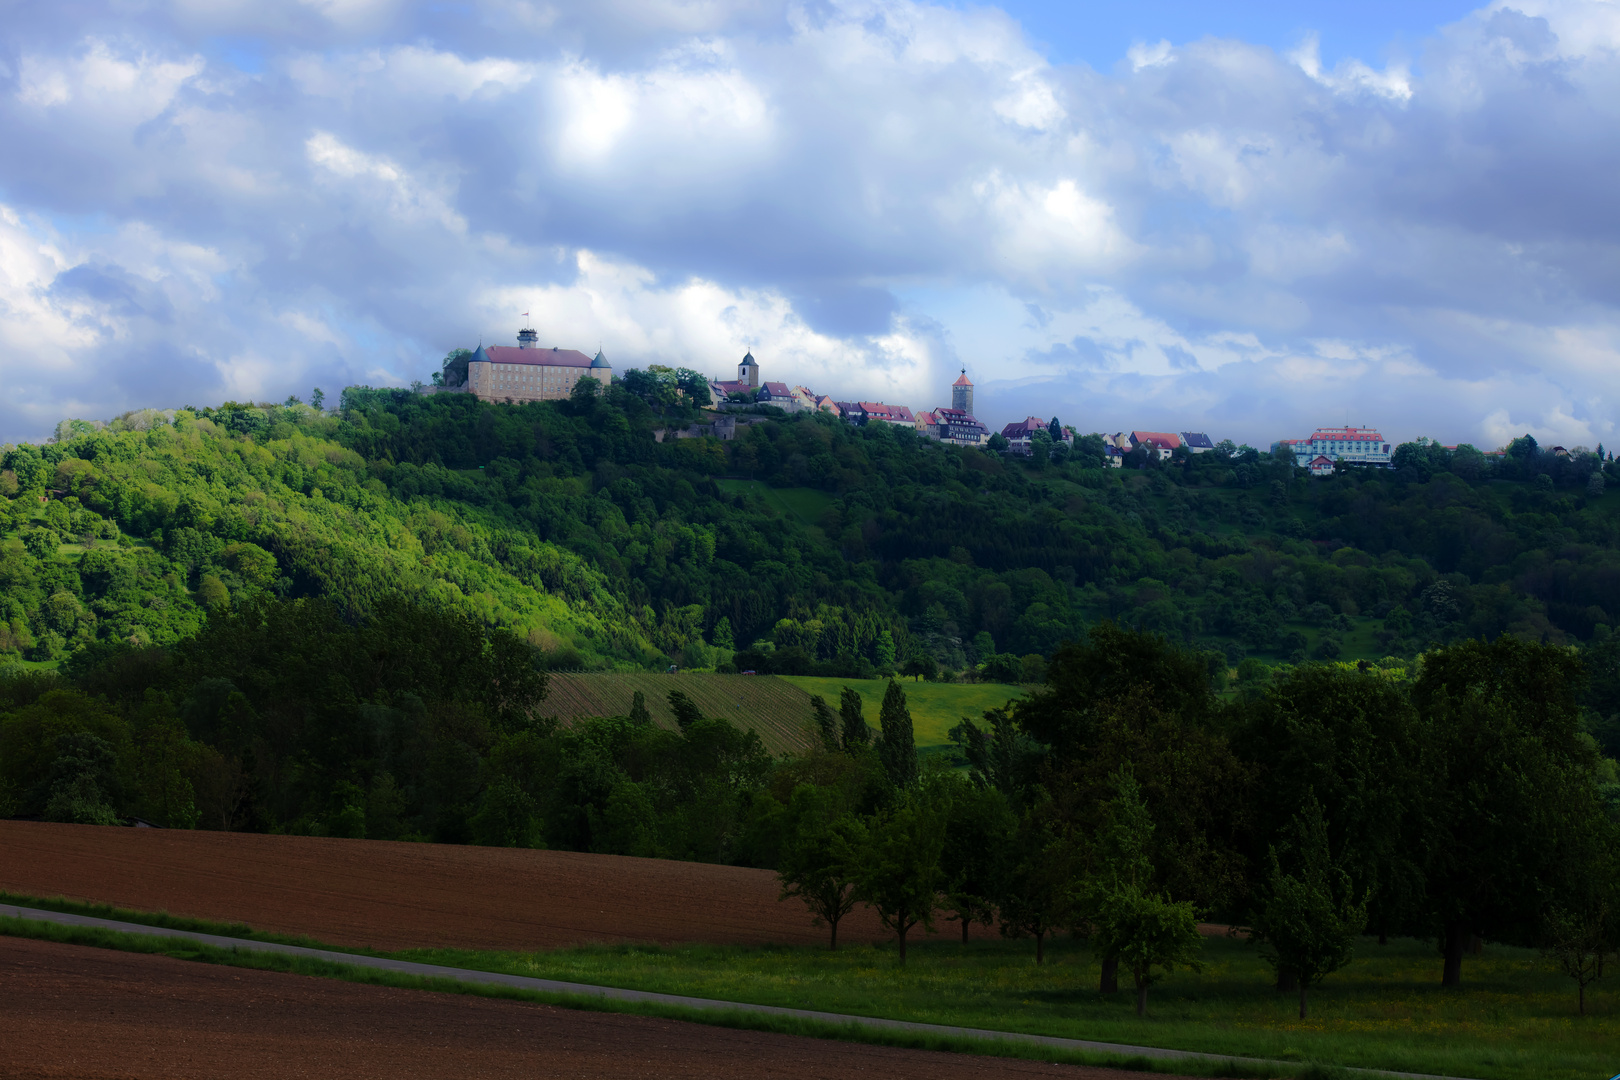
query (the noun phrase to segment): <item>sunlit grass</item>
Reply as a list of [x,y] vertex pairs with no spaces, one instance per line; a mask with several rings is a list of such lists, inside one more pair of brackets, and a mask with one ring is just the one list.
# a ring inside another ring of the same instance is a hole
[[[983,713],[1021,696],[1031,688],[993,683],[934,683],[901,679],[913,720],[915,741],[920,748],[948,744],[948,732],[966,716],[982,724]],[[888,680],[867,680],[793,676],[781,677],[812,694],[821,694],[833,709],[837,710],[841,688],[848,685],[861,695],[868,724],[876,727]]]
[[809,948],[608,946],[521,954],[438,950],[409,952],[410,959],[551,978],[729,1000],[956,1025],[1278,1059],[1480,1078],[1607,1078],[1620,1068],[1620,1000],[1602,985],[1588,996],[1588,1016],[1577,1016],[1574,985],[1553,971],[1532,951],[1493,946],[1467,961],[1461,991],[1439,987],[1440,961],[1432,943],[1403,940],[1381,946],[1367,940],[1356,963],[1311,993],[1311,1019],[1299,1021],[1295,996],[1276,994],[1253,946],[1226,938],[1209,940],[1204,973],[1179,972],[1152,988],[1149,1018],[1137,1019],[1129,989],[1111,996],[1097,993],[1097,963],[1081,943],[1053,942],[1045,966],[1034,965],[1031,944],[991,938],[966,946],[939,938],[914,947],[903,970],[890,946],[853,946],[834,953]]

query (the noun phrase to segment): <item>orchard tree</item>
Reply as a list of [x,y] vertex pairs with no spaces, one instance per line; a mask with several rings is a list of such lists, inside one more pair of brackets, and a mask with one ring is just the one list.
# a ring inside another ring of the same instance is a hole
[[1353,960],[1355,941],[1365,927],[1367,915],[1366,895],[1357,896],[1350,875],[1331,859],[1327,825],[1314,792],[1307,792],[1303,807],[1295,816],[1282,849],[1271,848],[1271,870],[1254,929],[1262,945],[1262,957],[1281,977],[1286,971],[1298,985],[1300,1019],[1306,1019],[1308,988]]
[[932,932],[933,918],[945,881],[940,862],[945,838],[945,815],[937,797],[931,792],[913,790],[905,793],[895,807],[878,815],[869,826],[867,838],[859,857],[855,897],[875,909],[883,926],[897,935],[899,961],[905,965],[908,933],[919,925]]
[[1295,814],[1310,801],[1318,800],[1336,865],[1350,876],[1356,894],[1368,896],[1370,928],[1380,934],[1406,933],[1424,922],[1423,817],[1426,800],[1423,726],[1402,685],[1373,671],[1343,670],[1322,664],[1297,667],[1240,708],[1248,715],[1233,738],[1235,751],[1257,770],[1250,862],[1261,874],[1269,862],[1267,849],[1284,843]]
[[1493,642],[1469,641],[1428,653],[1411,696],[1427,728],[1425,831],[1427,902],[1433,917],[1443,928],[1443,986],[1459,986],[1464,949],[1471,936],[1534,946],[1542,936],[1542,896],[1567,894],[1572,874],[1578,873],[1587,837],[1602,828],[1603,813],[1597,797],[1597,752],[1580,727],[1578,700],[1584,673],[1577,656],[1560,648],[1523,642],[1505,635]]
[[1078,891],[1076,910],[1079,921],[1092,929],[1093,946],[1100,960],[1099,993],[1117,993],[1119,957],[1113,941],[1101,928],[1109,916],[1109,905],[1114,896],[1124,890],[1140,891],[1148,886],[1154,873],[1150,855],[1154,825],[1129,766],[1120,768],[1111,778],[1115,796],[1104,805],[1102,821],[1089,851],[1089,869]]
[[1038,803],[1025,810],[1008,845],[1007,863],[1000,903],[1000,930],[1004,937],[1014,938],[1029,935],[1035,939],[1037,966],[1044,962],[1044,943],[1048,934],[1071,921],[1073,882],[1072,858],[1069,846],[1052,832],[1049,806]]
[[1127,886],[1109,893],[1100,908],[1095,936],[1103,948],[1118,959],[1119,964],[1132,973],[1137,996],[1136,1009],[1138,1017],[1145,1015],[1149,985],[1179,966],[1201,971],[1202,939],[1197,928],[1196,913],[1191,902],[1176,902],[1134,886]]
[[788,810],[791,831],[781,857],[778,873],[782,886],[780,899],[800,898],[811,912],[813,925],[830,927],[830,949],[836,951],[838,924],[857,902],[855,888],[860,859],[868,841],[865,825],[851,814],[834,812],[832,791],[802,784],[792,794]]
[[953,913],[951,917],[961,924],[962,943],[968,942],[970,925],[975,922],[990,926],[996,913],[996,898],[1002,893],[1007,851],[1016,823],[1005,795],[997,789],[978,786],[953,773],[944,773],[936,781],[945,787],[948,796],[945,838],[941,866],[944,876],[944,906]]

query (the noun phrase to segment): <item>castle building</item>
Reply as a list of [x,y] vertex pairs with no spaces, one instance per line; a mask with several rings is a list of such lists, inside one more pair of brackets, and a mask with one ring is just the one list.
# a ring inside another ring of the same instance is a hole
[[588,376],[597,379],[604,391],[612,382],[612,368],[601,349],[593,358],[577,350],[538,347],[538,333],[531,328],[518,333],[519,346],[482,346],[467,360],[462,383],[451,383],[452,375],[462,375],[455,364],[445,370],[445,388],[471,393],[481,400],[514,403],[568,398],[581,378]]

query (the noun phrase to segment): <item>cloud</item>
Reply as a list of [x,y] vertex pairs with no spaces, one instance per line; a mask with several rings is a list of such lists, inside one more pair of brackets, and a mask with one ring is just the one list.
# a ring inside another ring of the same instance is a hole
[[893,0],[751,3],[731,0],[617,0],[591,5],[489,0],[445,7],[377,0],[149,5],[21,8],[0,32],[0,368],[13,392],[0,405],[0,438],[39,436],[67,413],[105,417],[133,408],[425,378],[448,349],[514,334],[518,312],[536,310],[556,344],[607,348],[617,364],[670,361],[721,374],[751,347],[772,376],[830,391],[934,405],[964,363],[991,422],[1059,409],[1085,427],[1200,429],[1260,445],[1351,413],[1392,436],[1496,443],[1517,426],[1566,445],[1612,437],[1607,403],[1620,398],[1620,209],[1611,192],[1620,137],[1620,14],[1601,0],[1494,2],[1437,31],[1409,57],[1323,65],[1314,37],[1289,53],[1218,38],[1137,44],[1108,72],[1050,64],[1003,11]]

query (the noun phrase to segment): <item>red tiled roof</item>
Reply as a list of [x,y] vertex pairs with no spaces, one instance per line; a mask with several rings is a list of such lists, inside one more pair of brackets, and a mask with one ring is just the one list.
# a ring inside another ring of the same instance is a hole
[[888,405],[883,403],[867,402],[859,402],[860,407],[869,417],[896,422],[914,423],[915,419],[909,407]]
[[483,346],[491,362],[535,366],[591,367],[592,358],[578,350],[554,348],[550,349],[528,349],[512,346]]
[[974,385],[963,372],[957,380],[951,385],[956,386],[972,386]]
[[1131,435],[1132,441],[1137,444],[1145,443],[1164,447],[1172,450],[1178,448],[1181,444],[1179,437],[1173,433],[1145,431],[1133,431]]

